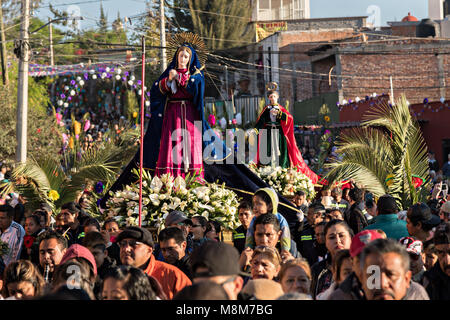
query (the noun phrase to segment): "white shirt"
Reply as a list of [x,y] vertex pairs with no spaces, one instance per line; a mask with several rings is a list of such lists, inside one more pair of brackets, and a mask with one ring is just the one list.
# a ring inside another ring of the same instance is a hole
[[2,241],[7,243],[9,248],[9,253],[2,256],[5,266],[8,266],[8,264],[19,259],[23,242],[23,239],[25,235],[25,230],[21,225],[14,221],[12,221],[11,225],[2,233],[0,237]]

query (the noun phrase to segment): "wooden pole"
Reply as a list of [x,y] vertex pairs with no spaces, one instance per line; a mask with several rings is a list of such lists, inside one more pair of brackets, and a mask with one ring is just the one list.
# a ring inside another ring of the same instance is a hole
[[145,81],[145,35],[142,38],[142,74],[141,97],[141,110],[140,129],[141,133],[140,140],[140,176],[139,199],[139,228],[142,224],[142,191],[143,183],[142,185],[143,165],[143,155],[144,149],[143,147],[144,133],[145,101],[145,95],[144,91]]
[[22,14],[21,33],[20,37],[21,41],[19,64],[18,84],[17,95],[17,120],[16,133],[17,145],[16,158],[17,162],[25,163],[27,156],[27,123],[28,101],[28,85],[29,55],[29,30],[30,2],[29,0],[22,0]]

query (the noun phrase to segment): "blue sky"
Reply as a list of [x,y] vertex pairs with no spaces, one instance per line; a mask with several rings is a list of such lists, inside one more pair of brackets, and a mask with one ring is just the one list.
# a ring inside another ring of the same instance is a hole
[[[379,8],[381,25],[387,25],[387,21],[399,21],[410,12],[420,20],[428,15],[428,0],[310,0],[311,14],[311,18],[339,17],[348,16],[361,16],[368,15],[367,8],[374,5]],[[82,16],[87,19],[81,22],[81,27],[84,28],[95,25],[95,21],[99,16],[100,1],[88,0],[43,0],[43,7],[47,6],[51,2],[53,6],[60,10],[67,10],[70,4],[79,8]],[[145,0],[103,0],[103,7],[110,23],[117,17],[117,12],[120,11],[121,17],[136,15],[144,12],[145,6]],[[46,7],[36,10],[35,15],[46,20],[51,16],[51,12]]]

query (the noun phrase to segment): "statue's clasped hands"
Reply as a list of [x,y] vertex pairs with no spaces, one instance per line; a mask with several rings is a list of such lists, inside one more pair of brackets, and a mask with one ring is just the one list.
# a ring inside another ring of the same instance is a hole
[[171,69],[169,72],[169,81],[171,81],[176,77],[177,77],[178,74],[176,70],[175,69]]

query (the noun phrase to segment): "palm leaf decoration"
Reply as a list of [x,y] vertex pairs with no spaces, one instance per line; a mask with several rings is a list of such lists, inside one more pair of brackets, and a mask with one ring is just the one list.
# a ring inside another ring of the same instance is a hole
[[[133,142],[136,138],[135,134],[129,133],[118,145],[111,142],[104,143],[95,148],[89,149],[79,157],[73,157],[74,161],[72,166],[66,173],[57,161],[52,159],[46,158],[37,159],[31,158],[24,163],[19,165],[12,173],[12,177],[11,182],[5,184],[2,194],[6,194],[15,191],[20,193],[27,200],[27,206],[32,210],[38,209],[41,203],[48,203],[53,209],[57,213],[64,203],[75,201],[77,197],[88,185],[92,185],[101,180],[107,186],[111,185],[115,180],[122,166],[130,161],[137,148]],[[56,191],[59,197],[56,199],[49,196],[51,191]]]
[[346,179],[352,179],[357,183],[364,186],[368,191],[379,197],[384,194],[391,194],[396,200],[400,207],[405,209],[412,204],[422,200],[420,190],[414,187],[413,177],[421,177],[425,183],[419,188],[425,188],[429,182],[427,152],[427,148],[418,123],[411,115],[406,98],[402,96],[394,107],[386,103],[377,105],[363,116],[361,127],[350,130],[342,134],[337,144],[337,152],[342,156],[337,162],[324,165],[329,171],[325,177],[331,184]]

